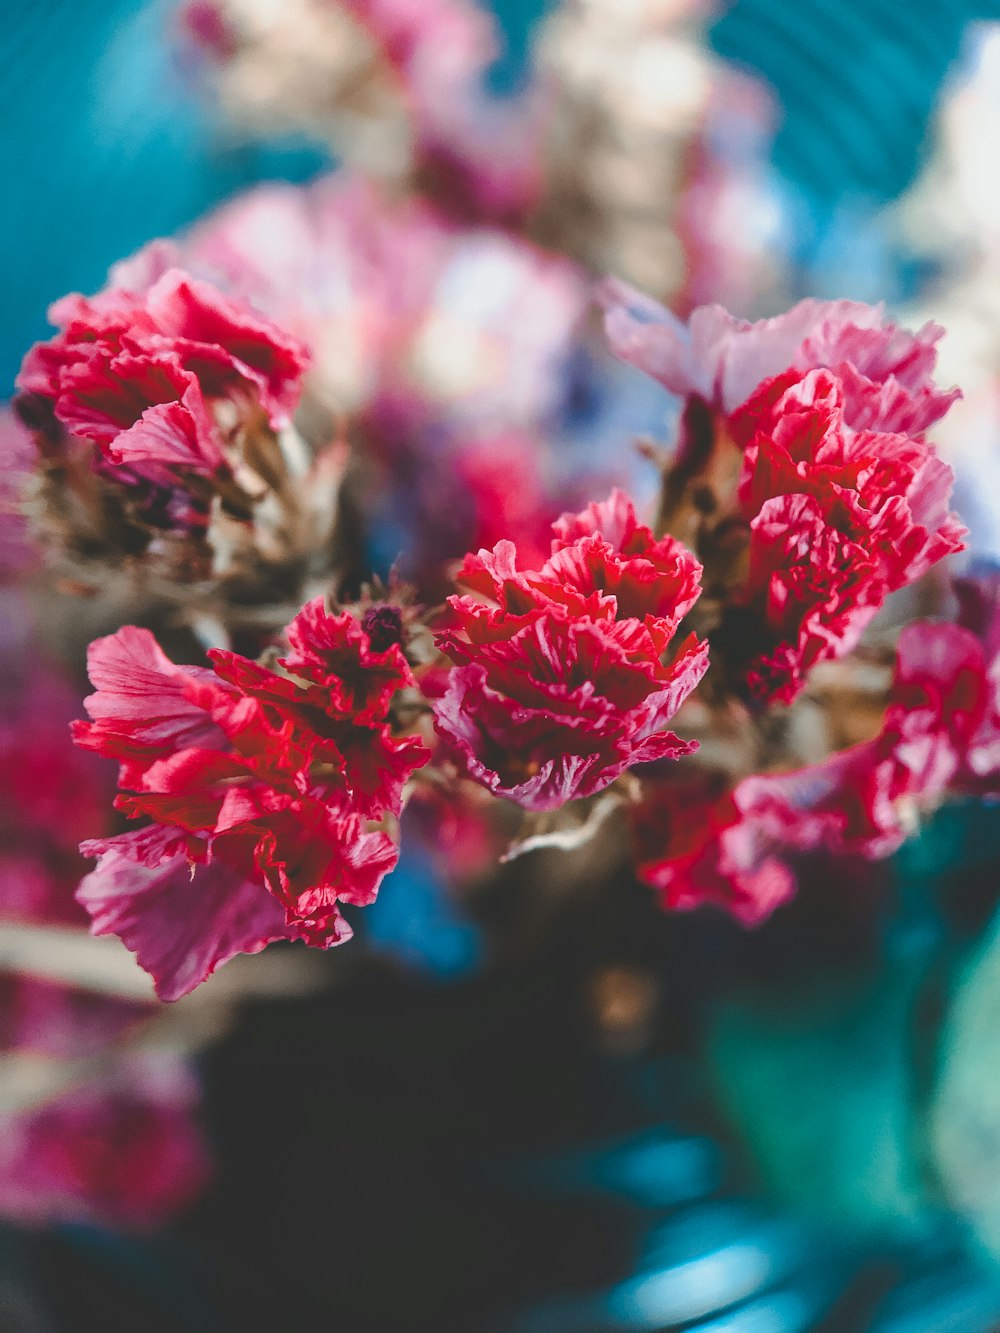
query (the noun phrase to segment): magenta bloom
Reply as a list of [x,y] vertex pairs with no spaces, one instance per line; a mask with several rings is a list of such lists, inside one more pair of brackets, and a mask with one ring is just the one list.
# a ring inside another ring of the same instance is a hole
[[748,928],[758,925],[795,893],[795,878],[780,854],[788,845],[773,838],[764,823],[745,819],[732,793],[721,796],[710,781],[690,783],[652,783],[644,801],[632,812],[633,852],[639,877],[657,891],[663,909],[684,911],[708,905],[723,909]]
[[979,704],[968,744],[960,761],[959,773],[954,783],[964,792],[995,797],[1000,794],[1000,572],[978,575],[956,580],[955,589],[960,602],[959,625],[976,637],[978,648],[974,648],[963,637],[964,650],[959,657],[975,676],[982,674],[982,688],[978,693]]
[[663,306],[622,282],[611,280],[602,284],[599,295],[605,309],[607,335],[614,352],[661,382],[668,390],[687,399],[699,398],[716,414],[727,417],[748,400],[762,384],[790,371],[801,372],[826,367],[844,382],[847,420],[853,428],[919,434],[941,418],[959,394],[958,390],[940,391],[933,382],[937,342],[945,330],[930,321],[914,335],[886,321],[882,307],[847,301],[804,300],[781,316],[752,323],[736,318],[718,304],[696,308],[686,326]]
[[736,787],[735,799],[747,818],[783,821],[785,828],[808,829],[794,845],[820,847],[838,854],[855,854],[876,860],[896,851],[911,831],[919,811],[933,807],[948,790],[961,787],[974,746],[989,718],[989,688],[981,643],[969,631],[950,623],[914,622],[900,634],[894,680],[881,732],[874,740],[847,749],[816,765],[785,774],[765,774],[745,779]]
[[[303,345],[244,303],[231,300],[208,283],[191,277],[180,269],[168,269],[142,292],[112,287],[89,299],[74,293],[53,304],[48,314],[61,331],[46,343],[36,344],[27,354],[17,383],[20,390],[53,399],[57,417],[82,435],[75,418],[88,422],[86,386],[91,379],[87,366],[106,366],[118,356],[132,354],[165,375],[176,369],[193,377],[207,400],[245,394],[252,388],[275,428],[287,424],[298,400],[301,379],[310,361]],[[120,407],[109,401],[109,412],[125,412],[126,387],[119,391]],[[151,394],[141,385],[132,390],[135,403]],[[107,429],[123,424],[110,418]]]
[[[732,690],[765,704],[793,702],[813,665],[849,653],[888,595],[921,577],[937,560],[963,547],[964,530],[948,507],[954,475],[923,436],[958,394],[934,386],[935,342],[943,331],[931,324],[914,335],[884,322],[881,310],[849,302],[802,302],[784,316],[750,325],[715,306],[696,309],[686,329],[663,308],[618,283],[603,289],[612,348],[686,398],[678,455],[667,479],[670,493],[709,551],[714,527],[729,533],[714,549],[732,552],[741,526],[748,549],[745,562],[707,573],[727,590],[728,602],[711,637],[714,658]],[[700,487],[701,511],[691,501]]]
[[664,660],[678,624],[699,596],[700,565],[672,538],[657,539],[637,522],[631,500],[616,490],[607,501],[557,521],[550,559],[537,571],[519,571],[512,542],[467,557],[457,579],[470,593],[450,598],[455,625],[436,634],[438,645],[456,664],[435,710],[436,727],[470,778],[531,810],[546,810],[602,790],[630,765],[689,754],[697,747],[664,729],[707,668],[707,646],[690,636],[668,662]]
[[827,371],[816,370],[801,376],[790,374],[764,385],[730,420],[733,437],[746,440],[738,491],[740,509],[750,528],[749,574],[736,604],[760,617],[745,668],[750,693],[765,702],[790,702],[802,688],[813,664],[848,653],[889,594],[920,578],[938,559],[963,547],[964,529],[947,508],[954,474],[922,438],[851,428],[847,423],[847,399],[843,383]]
[[[150,1003],[129,1001],[8,972],[0,980],[0,1046],[5,1062],[5,1106],[0,1112],[0,1216],[27,1225],[84,1220],[117,1227],[141,1228],[161,1225],[174,1211],[190,1203],[208,1178],[208,1156],[194,1117],[198,1087],[176,1055],[161,1051],[140,1056],[127,1050],[136,1028],[150,1020]],[[30,1071],[48,1066],[58,1077],[62,1061],[95,1061],[85,1083],[74,1077],[65,1088],[56,1084],[40,1102]],[[30,1072],[27,1086],[18,1084],[24,1068]]]
[[351,936],[337,903],[369,904],[398,856],[393,839],[368,821],[400,814],[404,783],[429,755],[419,738],[393,736],[387,718],[391,696],[413,679],[397,642],[378,646],[350,614],[330,615],[317,598],[290,623],[284,675],[231,653],[213,652],[213,669],[174,666],[147,631],[129,626],[91,645],[88,664],[97,692],[85,701],[91,721],[74,724],[77,743],[119,761],[122,792],[116,804],[131,817],[151,820],[136,831],[83,844],[83,851],[100,859],[78,892],[97,933],[117,933],[152,975],[162,999],[185,994],[236,952],[256,952],[277,938],[296,938],[326,948]]
[[[105,477],[145,497],[145,518],[157,514],[159,526],[194,527],[205,525],[206,492],[197,477],[233,484],[227,434],[262,410],[275,429],[287,424],[297,402],[309,355],[299,342],[252,310],[177,269],[169,269],[142,291],[113,286],[90,299],[74,294],[54,304],[49,315],[62,331],[28,351],[18,379],[22,415],[34,424],[54,419],[71,435],[94,443],[96,469]],[[193,503],[163,499],[177,491],[194,490]]]
[[994,672],[988,670],[982,643],[968,629],[949,623],[915,622],[901,633],[891,697],[879,736],[803,769],[745,777],[730,792],[658,784],[634,817],[634,844],[639,876],[659,891],[664,907],[683,910],[707,904],[721,907],[746,925],[756,925],[795,892],[795,878],[784,858],[797,853],[821,851],[876,860],[895,852],[909,834],[920,811],[934,806],[947,791],[1000,791],[1000,710]]
[[995,633],[987,626],[985,640],[964,626],[947,623],[915,622],[900,635],[893,693],[883,736],[892,743],[892,753],[901,773],[896,782],[919,806],[948,790],[980,795],[1000,794],[1000,684]]
[[192,1203],[209,1179],[210,1169],[206,1146],[192,1116],[197,1091],[185,1067],[174,1059],[132,1057],[104,1081],[75,1088],[34,1108],[0,1115],[0,1214],[23,1225],[50,1225],[55,1222],[88,1222],[111,1227],[143,1230],[159,1227],[173,1214]]
[[83,754],[70,743],[67,727],[79,705],[76,691],[45,659],[36,643],[16,641],[24,633],[27,616],[19,604],[8,599],[6,632],[15,642],[0,644],[0,907],[0,916],[21,920],[78,925],[85,920],[72,895],[85,867],[77,851],[80,838],[104,825],[108,793],[107,775],[93,756]]

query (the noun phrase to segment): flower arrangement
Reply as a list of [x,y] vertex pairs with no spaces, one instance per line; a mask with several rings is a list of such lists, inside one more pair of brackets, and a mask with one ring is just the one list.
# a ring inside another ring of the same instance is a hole
[[[963,527],[948,507],[953,474],[926,436],[957,395],[933,383],[935,326],[910,334],[864,305],[811,302],[753,326],[714,306],[695,309],[686,326],[639,292],[609,283],[601,291],[611,348],[683,398],[677,441],[662,467],[654,532],[622,489],[554,520],[547,559],[520,557],[518,531],[462,559],[444,607],[421,604],[422,585],[448,582],[423,551],[413,577],[348,598],[337,574],[282,627],[261,627],[259,657],[211,646],[208,666],[175,666],[148,630],[129,625],[90,645],[88,720],[74,725],[75,742],[119,763],[118,809],[138,826],[83,846],[100,860],[78,893],[98,932],[119,934],[152,974],[163,999],[186,993],[230,957],[284,937],[327,948],[352,934],[337,904],[368,905],[396,861],[399,815],[422,784],[460,800],[468,782],[525,811],[521,839],[560,836],[564,811],[575,828],[598,830],[608,802],[618,803],[636,826],[637,869],[672,908],[718,903],[752,925],[794,892],[790,858],[816,848],[881,858],[900,844],[916,814],[972,781],[989,791],[997,714],[986,642],[954,619],[892,624],[887,611],[963,545]],[[268,572],[301,588],[323,560],[297,525],[317,456],[308,439],[287,443],[309,355],[291,334],[200,280],[171,267],[142,291],[112,288],[90,301],[71,297],[52,312],[65,328],[27,355],[17,408],[34,429],[56,507],[66,510],[72,488],[120,525],[105,532],[101,559],[156,568],[182,608],[187,587],[213,581],[221,627],[237,587],[243,597],[278,533],[297,554]],[[864,740],[840,743],[842,698],[865,666],[877,677]],[[797,738],[810,716],[815,760]],[[353,510],[365,513],[364,482],[356,482]],[[286,458],[300,458],[299,493]]]
[[[618,44],[659,41],[690,80],[666,132],[676,168],[637,183],[630,205],[609,184],[660,146],[658,101],[629,100],[584,59],[607,29],[606,6],[566,4],[546,23],[539,74],[526,92],[503,100],[486,89],[496,34],[477,5],[298,1],[294,25],[252,0],[187,5],[184,19],[231,114],[254,103],[345,146],[345,166],[305,186],[262,186],[115,266],[100,293],[67,295],[49,310],[55,333],[26,352],[4,436],[3,576],[18,616],[58,622],[47,651],[89,674],[90,694],[66,679],[8,677],[13,713],[0,735],[9,757],[12,847],[0,875],[0,907],[10,929],[81,928],[120,940],[141,969],[80,999],[80,975],[18,981],[3,1002],[12,1014],[50,1013],[59,1053],[116,1050],[102,1081],[1,1112],[13,1128],[0,1155],[0,1205],[19,1216],[97,1216],[139,1225],[185,1203],[207,1174],[188,1070],[156,1041],[168,1000],[183,1017],[253,990],[254,962],[199,990],[222,965],[280,943],[363,950],[368,909],[395,892],[393,871],[412,845],[435,860],[439,890],[463,909],[517,866],[573,864],[566,878],[635,883],[666,912],[721,912],[750,931],[810,892],[817,864],[832,878],[894,854],[948,801],[1000,797],[1000,598],[996,576],[960,562],[969,535],[952,505],[953,469],[935,442],[961,392],[936,381],[938,324],[909,331],[877,305],[808,299],[753,323],[702,297],[749,301],[767,266],[711,230],[704,209],[742,183],[711,149],[708,120],[734,99],[766,122],[765,99],[692,55],[697,6],[634,20]],[[170,1172],[141,1182],[120,1165],[154,1139]],[[122,1146],[113,1159],[73,1161],[74,1136]],[[12,1024],[11,1049],[32,1051],[42,1027]],[[5,661],[23,660],[23,642],[0,642]]]

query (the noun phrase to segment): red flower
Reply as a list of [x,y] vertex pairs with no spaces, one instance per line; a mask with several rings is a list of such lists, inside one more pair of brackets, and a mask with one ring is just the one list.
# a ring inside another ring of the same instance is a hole
[[402,622],[399,610],[388,605],[369,609],[361,625],[347,612],[335,617],[326,612],[320,598],[305,606],[285,631],[291,651],[280,662],[287,670],[304,679],[331,690],[330,707],[357,722],[384,717],[393,693],[414,682],[401,648]]
[[49,317],[62,331],[46,343],[37,344],[28,352],[17,384],[22,391],[56,399],[65,394],[68,408],[73,398],[72,372],[93,357],[111,358],[128,351],[178,365],[197,379],[206,398],[224,398],[253,389],[275,428],[286,424],[298,401],[301,379],[310,361],[304,346],[244,303],[230,300],[209,284],[176,269],[168,269],[143,292],[111,287],[89,299],[73,293],[52,305]]
[[788,854],[815,851],[880,859],[896,851],[912,828],[918,811],[934,805],[947,790],[990,790],[982,778],[990,771],[995,792],[1000,771],[1000,714],[994,677],[987,672],[982,644],[969,630],[952,624],[916,622],[901,633],[893,687],[880,736],[804,769],[746,777],[730,792],[690,791],[665,784],[656,785],[633,817],[634,841],[640,878],[660,891],[664,906],[681,910],[709,903],[721,906],[748,926],[758,923],[795,890],[794,876],[783,860]]
[[847,423],[843,383],[825,370],[799,375],[791,372],[765,384],[731,419],[732,437],[746,444],[737,497],[750,528],[749,573],[736,604],[751,609],[761,618],[745,669],[750,692],[764,702],[790,702],[804,685],[806,672],[817,662],[849,653],[887,595],[922,576],[942,556],[961,549],[964,530],[947,508],[953,473],[926,442],[901,435],[852,430]]
[[1000,694],[996,657],[988,658],[989,630],[986,643],[965,627],[947,623],[915,622],[900,635],[892,698],[883,735],[891,742],[893,758],[901,771],[896,783],[918,802],[926,803],[949,788],[979,794],[995,794],[1000,788]]
[[94,935],[116,934],[153,979],[159,998],[168,1001],[183,997],[237,953],[255,954],[275,940],[301,938],[299,930],[288,923],[281,905],[259,883],[246,880],[237,869],[220,860],[199,864],[190,860],[187,844],[159,824],[112,839],[92,840],[80,845],[85,854],[99,857],[97,867],[82,880],[77,898],[90,915]]
[[[952,783],[965,793],[982,796],[1000,796],[1000,571],[957,579],[954,587],[960,603],[959,623],[963,630],[974,634],[982,654],[983,689],[981,696],[982,704],[963,750],[958,774]],[[978,655],[969,647],[963,656],[971,671],[980,671]]]
[[913,827],[915,816],[922,808],[932,808],[948,789],[960,785],[970,747],[987,715],[989,695],[982,648],[971,632],[949,623],[914,622],[900,633],[893,685],[881,732],[875,740],[849,748],[810,768],[786,774],[766,774],[744,780],[735,791],[742,810],[756,818],[764,810],[795,823],[806,817],[822,820],[808,843],[836,852],[878,859],[896,850]]
[[[785,315],[752,325],[734,319],[718,306],[696,309],[686,329],[662,308],[618,283],[604,287],[608,331],[614,350],[686,397],[678,456],[668,475],[666,488],[699,535],[698,552],[729,552],[729,567],[710,567],[708,577],[731,591],[712,637],[713,656],[731,689],[765,703],[790,703],[801,690],[813,664],[847,654],[890,593],[922,576],[938,559],[961,548],[964,530],[948,509],[953,473],[923,438],[923,432],[947,410],[958,391],[941,392],[933,385],[934,344],[942,331],[932,324],[914,335],[884,323],[881,310],[849,302],[802,302]],[[749,527],[747,577],[731,562],[740,523]],[[707,493],[709,518],[698,518],[697,487]],[[713,544],[713,530],[726,536]]]
[[747,441],[738,492],[744,515],[751,520],[768,500],[779,495],[808,494],[817,499],[838,529],[864,531],[890,592],[918,579],[943,555],[962,549],[963,528],[949,511],[948,502],[954,478],[951,468],[921,439],[903,435],[852,429],[847,422],[844,386],[826,371],[815,371],[803,376],[784,376],[764,386],[730,419],[735,438]]
[[699,598],[701,568],[681,544],[668,536],[656,541],[650,529],[638,523],[632,502],[616,488],[606,502],[589,504],[580,514],[565,514],[552,525],[555,535],[552,557],[542,570],[542,577],[553,573],[585,593],[595,590],[616,597],[618,619],[652,617],[668,623],[673,631]]
[[438,646],[457,664],[435,709],[437,727],[471,778],[534,811],[549,809],[602,790],[629,765],[692,753],[696,746],[662,730],[707,668],[707,648],[691,636],[668,665],[663,660],[678,623],[698,598],[700,566],[673,538],[658,540],[636,521],[632,503],[617,490],[606,502],[557,521],[550,559],[537,571],[518,571],[514,545],[506,542],[467,558],[457,578],[471,593],[450,598],[456,625],[437,633]]
[[988,693],[982,648],[971,632],[949,623],[914,622],[900,634],[894,680],[881,732],[875,740],[845,750],[814,766],[786,774],[766,774],[744,780],[736,789],[737,800],[745,814],[758,819],[762,813],[800,825],[804,817],[817,822],[808,843],[841,854],[859,854],[876,860],[896,850],[913,827],[918,810],[934,806],[948,789],[961,783],[966,755],[987,713]]
[[[276,429],[288,423],[309,358],[301,344],[243,304],[231,302],[208,284],[171,268],[142,293],[114,287],[91,299],[72,294],[54,305],[49,313],[62,332],[29,350],[18,378],[23,414],[35,421],[43,404],[70,434],[92,441],[97,449],[96,468],[108,479],[142,493],[152,490],[145,507],[148,515],[157,512],[157,493],[190,485],[193,476],[232,480],[225,449],[225,432],[214,416],[213,405],[226,402],[224,429],[251,418],[258,403]],[[206,497],[195,487],[198,505],[186,509],[175,501],[165,517],[169,526],[204,526]]]
[[664,909],[684,911],[710,904],[725,910],[747,927],[758,925],[795,892],[795,877],[781,858],[784,845],[768,835],[765,826],[745,819],[732,794],[724,797],[712,796],[709,784],[658,783],[634,813],[632,823],[633,846],[639,878],[657,890]]
[[[884,598],[887,589],[874,560],[856,532],[854,540],[827,520],[819,501],[798,493],[768,500],[750,526],[749,574],[737,602],[738,612],[723,621],[723,635],[733,628],[733,641],[726,644],[731,661],[736,663],[751,696],[765,703],[790,703],[802,689],[807,671],[818,662],[850,652]],[[752,634],[746,632],[748,620],[753,626]]]
[[681,790],[655,786],[633,817],[633,841],[639,877],[657,890],[666,909],[690,910],[707,904],[722,908],[748,927],[758,925],[796,892],[796,878],[786,859],[799,853],[820,851],[880,858],[894,851],[906,836],[906,817],[896,804],[902,792],[894,759],[877,741],[842,752],[817,765],[787,773],[759,775],[742,780],[730,793],[693,800]]
[[404,783],[428,755],[419,738],[392,736],[387,717],[391,696],[413,680],[398,643],[375,652],[367,632],[348,615],[331,616],[318,598],[298,615],[286,631],[291,649],[284,662],[296,676],[279,674],[232,653],[212,653],[214,670],[175,666],[162,654],[149,632],[131,626],[91,645],[88,664],[97,693],[85,701],[92,721],[74,724],[76,742],[120,761],[120,810],[154,821],[138,831],[83,845],[101,860],[78,894],[99,933],[118,933],[153,976],[162,999],[183,995],[236,952],[255,952],[276,938],[300,938],[324,948],[350,937],[337,903],[368,904],[395,861],[398,849],[386,832],[368,829],[367,819],[400,813]]

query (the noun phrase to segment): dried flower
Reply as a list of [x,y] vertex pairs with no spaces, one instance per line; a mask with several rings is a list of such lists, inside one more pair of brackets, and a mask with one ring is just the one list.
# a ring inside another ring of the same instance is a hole
[[[89,562],[143,564],[163,576],[165,587],[222,579],[251,590],[251,597],[273,596],[279,570],[294,570],[293,591],[315,540],[306,484],[314,469],[309,453],[290,426],[309,359],[305,346],[245,304],[151,255],[147,265],[132,264],[127,280],[89,299],[74,294],[55,304],[49,313],[61,332],[28,352],[18,379],[17,410],[36,436],[44,478],[42,524],[51,544],[67,558],[68,571],[76,581],[87,576]],[[98,563],[90,578],[98,586],[105,570]]]
[[153,821],[134,832],[84,843],[84,851],[101,859],[78,894],[99,933],[118,933],[152,974],[163,999],[186,993],[236,952],[255,952],[276,938],[299,938],[325,948],[351,935],[337,903],[370,904],[398,852],[390,835],[369,823],[400,814],[405,781],[429,756],[419,738],[393,735],[388,718],[392,696],[414,680],[397,642],[375,650],[366,630],[347,613],[332,616],[316,598],[289,624],[283,674],[230,652],[211,652],[212,669],[174,666],[147,631],[129,626],[91,646],[88,665],[97,692],[86,701],[91,720],[74,725],[76,741],[120,762],[120,810]]
[[849,302],[803,302],[785,315],[751,325],[714,306],[697,309],[686,328],[660,306],[619,283],[603,288],[611,346],[686,399],[678,452],[663,475],[663,525],[690,541],[705,564],[715,684],[758,705],[793,702],[814,665],[849,654],[889,594],[915,581],[945,555],[962,549],[964,529],[947,509],[954,475],[924,438],[924,431],[945,412],[957,393],[938,391],[931,378],[939,329],[931,324],[914,336],[883,321],[881,310]]
[[632,501],[616,490],[607,501],[553,524],[552,556],[537,572],[518,570],[516,548],[509,541],[467,557],[457,578],[470,592],[450,599],[456,626],[438,631],[437,643],[456,665],[435,711],[437,728],[471,778],[531,810],[546,810],[602,790],[631,765],[691,753],[696,747],[663,729],[706,670],[707,646],[690,636],[667,663],[664,659],[679,621],[698,598],[700,566],[673,538],[658,540],[637,522]]

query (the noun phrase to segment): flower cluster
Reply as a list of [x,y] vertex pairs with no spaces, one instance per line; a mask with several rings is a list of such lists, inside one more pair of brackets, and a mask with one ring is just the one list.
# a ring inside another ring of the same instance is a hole
[[784,857],[796,847],[796,826],[786,838],[775,840],[767,823],[744,818],[740,805],[740,789],[726,792],[724,775],[706,775],[693,782],[657,782],[648,786],[643,799],[632,811],[631,832],[638,877],[656,890],[664,909],[686,911],[709,904],[721,908],[748,927],[757,925],[795,893],[795,878]]
[[325,948],[351,936],[337,903],[368,904],[397,858],[397,846],[381,824],[400,814],[405,781],[429,754],[418,737],[393,735],[389,720],[390,702],[413,681],[400,645],[403,624],[394,606],[371,607],[360,624],[348,611],[334,616],[316,598],[289,624],[282,672],[227,651],[212,651],[212,669],[174,665],[147,630],[129,626],[90,646],[89,669],[96,692],[85,701],[91,720],[75,724],[76,741],[120,763],[118,806],[130,817],[150,820],[138,830],[84,844],[84,851],[100,859],[78,893],[98,933],[118,933],[153,976],[162,999],[177,998],[238,952],[256,952],[273,939],[294,937]]
[[635,814],[634,829],[640,876],[660,892],[667,907],[686,909],[710,902],[725,908],[746,924],[755,925],[795,892],[795,879],[786,859],[812,850],[879,860],[897,849],[913,828],[917,813],[934,805],[947,790],[994,794],[1000,793],[1000,699],[997,688],[996,655],[990,661],[981,640],[966,627],[946,622],[913,622],[900,635],[894,679],[880,734],[874,739],[836,753],[820,763],[798,770],[749,776],[721,795],[709,785],[656,785]]
[[852,399],[850,381],[823,369],[799,375],[792,373],[767,382],[730,419],[736,441],[746,440],[738,492],[740,508],[750,528],[748,576],[737,602],[742,619],[752,607],[769,642],[747,665],[749,693],[764,702],[789,703],[803,687],[806,674],[815,663],[849,653],[888,594],[915,581],[943,556],[961,549],[964,530],[947,508],[953,479],[951,470],[920,437],[852,427],[860,399]]
[[[766,707],[795,702],[813,666],[849,655],[884,601],[961,545],[962,531],[948,509],[952,473],[924,437],[955,396],[933,387],[935,328],[909,335],[855,304],[806,302],[778,320],[743,325],[718,308],[696,311],[686,332],[658,307],[619,287],[606,294],[612,346],[685,397],[678,451],[664,471],[657,536],[622,490],[555,521],[546,554],[539,532],[548,478],[525,465],[525,488],[512,502],[507,477],[512,440],[530,461],[532,433],[496,424],[494,434],[464,436],[467,396],[416,392],[413,374],[429,336],[427,291],[418,287],[400,351],[398,327],[372,363],[378,373],[356,404],[376,467],[412,478],[410,504],[441,487],[425,439],[446,440],[454,503],[429,509],[435,539],[416,538],[422,589],[458,588],[422,629],[394,597],[331,614],[319,597],[307,604],[260,659],[211,648],[208,665],[175,665],[148,630],[129,625],[91,645],[89,721],[74,725],[78,744],[120,763],[118,807],[138,828],[82,844],[99,862],[78,891],[96,932],[119,934],[168,1000],[187,993],[230,957],[284,938],[327,948],[351,935],[341,907],[370,905],[398,856],[399,818],[416,769],[432,762],[423,810],[457,809],[474,785],[542,818],[522,845],[574,844],[600,826],[597,807],[583,807],[561,831],[554,811],[595,796],[632,770],[612,799],[631,804],[638,871],[672,908],[712,902],[754,925],[795,892],[795,859],[817,852],[880,858],[899,845],[918,810],[953,790],[987,790],[994,774],[995,716],[987,647],[962,625],[912,627],[901,636],[895,681],[860,744],[828,739],[804,755],[767,736]],[[58,309],[66,331],[29,355],[22,381],[27,406],[47,405],[56,453],[74,440],[91,445],[96,473],[145,498],[165,475],[208,521],[273,473],[256,446],[285,429],[306,356],[259,318],[171,266],[176,252],[154,247],[119,270],[118,285],[90,303],[76,297]],[[465,556],[452,582],[429,555],[466,504],[493,546]],[[451,254],[452,234],[428,213],[389,232],[411,239],[421,282]],[[245,236],[224,230],[190,242],[204,269],[241,271]],[[352,229],[376,207],[372,192],[351,190],[313,198],[319,217]],[[285,298],[296,329],[311,319],[263,273],[266,308]],[[571,302],[558,302],[557,332],[542,339],[548,353],[568,337]],[[438,740],[432,752],[412,724],[430,712]],[[681,774],[664,763],[696,752],[709,743]],[[532,389],[530,419],[543,416]]]
[[456,665],[436,709],[436,725],[470,778],[531,810],[548,810],[604,789],[630,765],[678,757],[697,748],[664,729],[707,667],[707,646],[690,635],[669,660],[665,660],[678,624],[699,597],[700,566],[670,537],[659,540],[637,520],[632,502],[618,490],[608,500],[556,521],[551,556],[538,571],[518,570],[516,548],[509,541],[467,557],[457,577],[467,592],[450,598],[455,624],[437,633],[437,644]]
[[[261,184],[115,265],[98,295],[69,295],[51,308],[54,333],[27,353],[0,440],[0,1016],[0,1219],[154,1228],[191,1201],[208,1176],[189,1052],[217,1039],[244,998],[307,997],[287,1019],[327,1015],[355,985],[415,993],[401,969],[461,977],[488,968],[486,999],[541,967],[573,985],[553,1013],[611,1056],[653,1049],[697,971],[699,993],[733,960],[803,968],[847,916],[869,943],[898,943],[876,913],[894,876],[879,866],[948,801],[1000,800],[1000,576],[980,578],[982,556],[1000,561],[998,525],[952,581],[966,534],[952,510],[952,462],[989,450],[938,433],[959,392],[935,384],[940,327],[899,327],[877,306],[812,300],[753,324],[706,300],[760,312],[804,276],[779,272],[787,223],[759,169],[776,120],[771,92],[706,53],[710,0],[555,0],[531,32],[518,79],[496,66],[503,33],[488,0],[183,0],[173,31],[194,38],[218,109],[255,138],[289,129],[336,162],[308,184]],[[942,907],[968,926],[990,896],[985,872]],[[681,318],[615,279],[599,287],[607,336],[594,318],[594,273],[613,272],[675,304]],[[955,1071],[947,1059],[932,1110],[935,1130]],[[969,1006],[944,1034],[963,1058]],[[46,666],[54,651],[70,669],[70,694]],[[656,920],[657,913],[710,909],[706,921]],[[653,970],[667,956],[681,963],[665,991]],[[779,913],[779,922],[747,946],[738,935]],[[960,379],[975,394],[975,361],[965,348]],[[959,507],[973,529],[978,511],[958,486]],[[944,814],[928,841],[966,821]],[[749,1029],[725,1020],[723,1043]],[[81,702],[85,652],[93,691]]]
[[[294,431],[282,429],[274,442],[260,431],[254,440],[278,476],[292,474],[254,506],[251,524],[220,506],[208,532],[214,585],[224,596],[230,626],[238,605],[271,599],[292,606],[347,572],[335,562],[346,550],[335,529],[339,510],[335,484],[350,455],[372,498],[364,507],[383,569],[402,553],[406,575],[429,603],[447,595],[441,564],[504,536],[521,539],[525,525],[487,533],[494,501],[487,472],[531,469],[542,508],[532,527],[547,534],[551,515],[609,487],[615,477],[580,429],[594,430],[611,405],[615,385],[589,384],[595,357],[585,347],[590,280],[574,263],[493,226],[463,227],[424,199],[396,197],[366,178],[342,171],[298,187],[276,184],[257,187],[220,208],[176,241],[156,241],[111,270],[112,287],[145,291],[173,267],[215,284],[234,304],[251,306],[310,347],[311,364]],[[157,531],[158,570],[164,548],[198,567],[208,564],[204,543],[168,541]],[[241,477],[252,462],[243,452]],[[302,451],[307,473],[295,466]]]
[[218,516],[245,523],[273,490],[280,492],[285,465],[275,432],[289,425],[309,359],[304,346],[243,303],[231,301],[210,285],[178,269],[166,269],[147,284],[107,288],[92,299],[73,294],[54,304],[49,315],[61,332],[28,352],[18,378],[18,412],[34,431],[63,520],[78,553],[90,554],[105,547],[119,555],[141,553],[163,537],[202,538]]
[[721,604],[711,638],[726,689],[764,704],[793,702],[813,665],[848,654],[889,594],[915,581],[943,556],[961,549],[964,530],[948,509],[953,474],[923,436],[957,396],[938,390],[931,379],[940,329],[930,324],[915,336],[883,322],[880,311],[848,302],[803,302],[784,316],[752,325],[734,319],[718,306],[695,310],[687,330],[655,303],[615,283],[605,291],[609,336],[617,352],[686,397],[680,450],[664,484],[665,520],[695,543]]

